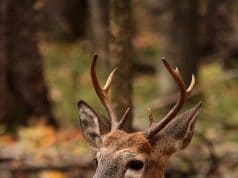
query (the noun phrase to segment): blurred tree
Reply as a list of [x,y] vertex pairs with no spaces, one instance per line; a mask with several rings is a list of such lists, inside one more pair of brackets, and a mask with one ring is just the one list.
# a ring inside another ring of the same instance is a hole
[[6,60],[7,56],[6,55],[6,21],[7,5],[6,1],[0,1],[0,122],[2,122],[6,114],[7,106],[7,90],[8,92],[7,85],[7,79],[6,72],[7,74]]
[[[71,35],[72,39],[74,40],[78,38],[83,38],[86,36],[88,28],[87,19],[89,19],[88,14],[88,1],[86,0],[64,0],[63,7],[63,17]],[[57,0],[56,3],[58,3]]]
[[[166,22],[168,25],[164,24],[162,25],[167,27],[165,27],[164,33],[166,37],[164,51],[164,55],[173,66],[177,66],[180,70],[180,72],[187,86],[190,82],[192,73],[196,75],[198,68],[198,50],[199,52],[198,43],[198,31],[199,27],[198,4],[198,0],[191,0],[189,1],[185,0],[179,1],[173,0],[168,2],[166,9],[167,13]],[[159,74],[160,90],[161,88],[162,95],[171,93],[175,90],[175,86],[173,82],[170,82],[168,72],[161,68]]]
[[109,0],[89,0],[89,4],[90,22],[90,27],[92,34],[92,42],[94,50],[95,51],[98,53],[105,62],[104,62],[107,67],[109,65],[108,60],[109,62],[109,31],[108,33],[109,27]]
[[38,0],[38,1],[35,6],[37,9],[42,11],[41,25],[46,33],[48,38],[52,39],[52,35],[54,40],[57,40],[74,41],[78,39],[83,39],[87,36],[89,27],[88,23],[87,23],[89,18],[88,7],[88,1],[86,0],[52,0],[48,1],[42,0]]
[[217,53],[223,58],[224,66],[227,70],[228,69],[236,68],[238,63],[238,40],[237,36],[238,30],[237,26],[238,24],[238,10],[237,12],[238,5],[237,1],[233,0],[211,0],[207,2],[207,16],[204,17],[206,17],[205,22],[207,22],[206,27],[207,36],[209,37],[206,41],[211,44],[216,52]]
[[[36,16],[37,12],[33,7],[35,1],[31,0],[13,1],[15,0],[1,0],[1,6],[3,3],[5,8],[0,8],[1,18],[0,26],[1,32],[0,40],[1,42],[1,56],[0,60],[3,65],[1,65],[3,75],[1,75],[1,90],[5,91],[7,85],[7,90],[9,94],[7,99],[9,104],[8,114],[0,112],[0,117],[5,118],[5,122],[10,129],[19,123],[22,124],[28,123],[28,119],[34,118],[43,120],[47,123],[57,127],[57,121],[52,117],[50,104],[47,95],[47,90],[43,75],[43,68],[42,59],[39,53],[38,47],[37,32],[38,29]],[[6,102],[4,98],[0,98],[0,103]]]
[[[133,30],[132,10],[131,5],[131,0],[111,0],[110,3],[110,44],[109,42],[110,58],[111,68],[118,67],[118,71],[116,73],[115,78],[112,84],[112,99],[116,112],[118,116],[122,116],[125,111],[128,107],[132,109],[132,100],[133,90],[132,86],[133,72],[133,66],[134,52],[132,44]],[[128,116],[129,116],[125,129],[129,131],[132,127],[132,111]]]

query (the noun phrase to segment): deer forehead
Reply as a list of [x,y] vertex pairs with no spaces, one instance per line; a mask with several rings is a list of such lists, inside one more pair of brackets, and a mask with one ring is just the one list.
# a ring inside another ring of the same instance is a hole
[[151,146],[149,142],[145,137],[143,132],[127,133],[123,131],[119,130],[115,130],[110,132],[103,137],[102,148],[109,150],[115,153],[116,152],[118,153],[123,152],[140,153],[144,153],[149,154],[151,151]]

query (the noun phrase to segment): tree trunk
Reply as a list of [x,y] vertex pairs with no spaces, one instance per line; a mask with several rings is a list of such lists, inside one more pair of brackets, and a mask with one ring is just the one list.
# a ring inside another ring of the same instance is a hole
[[[80,39],[85,38],[86,34],[87,34],[88,26],[87,22],[88,20],[88,1],[86,0],[64,0],[63,7],[63,14],[64,19],[69,31],[69,33],[71,36],[72,40],[76,40],[78,38]],[[57,3],[59,2],[55,1],[53,2]]]
[[238,30],[237,26],[238,16],[238,5],[236,0],[210,0],[205,3],[203,8],[205,12],[201,13],[202,17],[202,24],[201,22],[202,30],[202,34],[200,39],[200,43],[202,51],[204,56],[214,53],[218,55],[219,57],[223,58],[223,64],[225,69],[233,69],[237,68],[238,50],[238,40],[237,36]]
[[92,42],[94,50],[95,53],[96,51],[99,55],[105,62],[104,62],[107,67],[109,64],[109,31],[108,33],[109,27],[109,1],[107,0],[89,0],[89,6],[90,18],[92,37]]
[[79,39],[83,39],[87,37],[88,33],[88,1],[86,0],[37,0],[39,1],[38,6],[36,4],[35,6],[42,11],[40,24],[42,28],[47,36],[47,38],[52,39],[52,35],[54,40],[65,40],[71,42],[73,42]]
[[4,121],[6,115],[7,105],[7,93],[8,89],[7,88],[7,68],[6,64],[7,60],[6,51],[6,20],[7,4],[7,0],[1,0],[0,3],[0,122],[1,124],[3,120]]
[[[164,53],[164,55],[172,65],[178,67],[186,85],[190,84],[192,74],[196,75],[198,68],[198,27],[199,23],[198,12],[198,0],[194,0],[186,1],[188,0],[176,1],[174,0],[170,5],[170,15],[168,19],[169,23],[168,29],[166,31],[166,39],[167,37]],[[168,72],[164,70],[164,66],[160,70],[159,79],[161,92],[163,96],[164,95],[168,94],[178,89],[175,87],[174,82],[171,82],[171,77],[169,77]]]
[[237,8],[238,3],[234,0],[211,0],[208,4],[208,15],[209,23],[207,28],[208,30],[206,31],[210,31],[210,29],[212,29],[214,38],[213,42],[216,50],[218,53],[223,59],[224,68],[227,69],[236,69],[238,64],[238,40],[237,35],[238,31],[237,24],[238,17]]
[[111,0],[110,3],[110,43],[109,47],[110,51],[110,58],[111,68],[118,67],[118,71],[116,73],[114,80],[112,84],[112,101],[115,109],[118,116],[121,117],[125,111],[129,107],[131,110],[128,120],[126,124],[125,130],[130,130],[132,127],[132,97],[133,91],[132,87],[133,71],[133,66],[134,53],[132,44],[133,28],[132,16],[131,7],[131,0]]
[[[0,19],[6,18],[6,22],[1,28],[1,30],[6,29],[5,38],[5,43],[2,47],[3,51],[0,61],[6,63],[2,66],[5,66],[3,77],[1,85],[7,85],[9,92],[9,96],[8,100],[10,100],[8,114],[6,122],[9,128],[14,127],[14,124],[21,123],[27,123],[30,118],[42,119],[47,123],[57,127],[57,121],[52,117],[50,105],[47,95],[47,90],[43,75],[43,68],[42,59],[39,53],[38,46],[37,33],[38,25],[37,27],[36,11],[33,9],[35,1],[31,0],[13,1],[15,0],[7,0],[7,9],[5,14]],[[7,58],[4,62],[2,58],[3,55]],[[0,98],[1,102],[0,103],[4,102],[4,98]],[[1,15],[4,9],[1,8]],[[2,91],[7,91],[6,88]]]

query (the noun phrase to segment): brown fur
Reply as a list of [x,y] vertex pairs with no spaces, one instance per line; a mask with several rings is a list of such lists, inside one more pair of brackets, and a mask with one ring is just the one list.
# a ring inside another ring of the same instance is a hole
[[125,149],[127,148],[140,153],[145,153],[149,154],[151,151],[151,146],[147,139],[144,136],[142,132],[128,133],[125,132],[120,130],[110,131],[107,135],[104,136],[103,140],[102,147],[109,147],[115,151]]
[[[198,105],[174,118],[165,128],[158,133],[151,139],[147,139],[145,132],[141,132],[127,133],[121,130],[113,130],[106,134],[101,134],[99,130],[100,119],[95,112],[86,103],[81,101],[79,104],[79,111],[81,122],[81,126],[85,139],[97,153],[98,166],[94,178],[164,178],[164,171],[170,157],[175,153],[186,148],[190,142],[193,134],[194,126],[199,109],[199,105]],[[138,171],[134,171],[128,168],[128,163],[134,160],[138,160],[144,163],[143,168]]]
[[[176,117],[175,117],[181,108],[194,86],[195,82],[194,76],[192,80],[188,88],[187,89],[177,68],[174,70],[164,58],[163,63],[176,82],[180,90],[180,97],[176,104],[164,118],[160,122],[154,123],[144,132],[127,133],[123,131],[119,130],[125,122],[125,120],[129,110],[125,112],[121,120],[119,121],[109,99],[108,93],[115,70],[111,72],[104,87],[101,87],[97,78],[95,68],[97,59],[97,55],[94,55],[90,72],[92,80],[96,93],[108,112],[111,122],[111,131],[108,133],[103,131],[102,122],[101,118],[96,113],[87,103],[81,100],[78,103],[81,128],[85,139],[94,150],[97,151],[97,158],[98,166],[94,178],[163,178],[165,168],[169,159],[174,153],[184,149],[188,146],[192,138],[194,126],[198,112],[202,103],[200,101],[197,105]],[[149,110],[149,115],[150,121],[153,120],[152,115]]]
[[150,178],[163,178],[165,166],[169,157],[160,153],[159,150],[155,149],[153,151],[151,144],[145,137],[143,132],[127,133],[123,131],[119,130],[114,130],[103,136],[102,145],[102,150],[106,149],[106,153],[112,156],[111,157],[111,158],[117,153],[122,151],[129,152],[137,154],[141,154],[145,156],[146,158],[146,165],[143,177]]

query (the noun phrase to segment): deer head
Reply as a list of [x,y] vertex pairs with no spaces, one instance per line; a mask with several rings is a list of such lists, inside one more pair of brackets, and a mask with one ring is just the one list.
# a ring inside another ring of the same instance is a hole
[[109,115],[111,122],[111,130],[107,133],[105,133],[102,119],[99,116],[87,103],[81,100],[78,102],[78,106],[82,133],[85,139],[91,147],[93,149],[97,152],[96,157],[98,166],[94,178],[162,178],[164,175],[164,170],[170,157],[175,153],[186,148],[189,144],[192,138],[195,121],[201,105],[201,101],[195,106],[176,117],[177,114],[195,85],[195,79],[193,75],[190,85],[186,88],[178,69],[173,69],[166,60],[162,59],[166,68],[178,85],[180,91],[180,95],[177,102],[167,115],[158,122],[154,122],[151,112],[148,112],[150,123],[148,129],[142,132],[127,133],[121,130],[120,130],[125,122],[129,109],[126,110],[123,116],[119,120],[113,109],[108,96],[108,91],[111,85],[112,79],[116,69],[113,70],[109,76],[104,87],[101,87],[98,81],[95,70],[97,55],[95,55],[91,65],[91,77],[94,88],[100,100],[105,107]]

